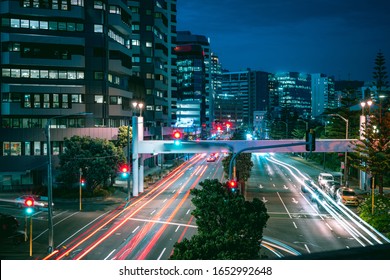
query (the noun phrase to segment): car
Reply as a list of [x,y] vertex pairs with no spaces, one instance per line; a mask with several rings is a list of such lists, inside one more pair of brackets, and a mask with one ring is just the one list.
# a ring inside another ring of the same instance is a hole
[[341,203],[347,206],[357,206],[359,205],[359,201],[357,195],[353,189],[351,188],[344,187],[340,187],[336,192],[336,196],[335,198],[338,203]]
[[311,189],[315,189],[316,187],[315,188],[315,184],[312,180],[308,179],[305,179],[307,180],[304,180],[302,185],[301,186],[301,190],[303,193],[307,193],[309,188]]
[[212,156],[208,156],[206,159],[207,162],[215,162],[216,161],[216,157]]
[[[30,195],[26,194],[16,198],[15,201],[17,207],[20,208],[26,207],[25,204],[25,200],[30,197],[31,198],[34,200],[34,204],[33,207],[39,210],[47,210],[48,206],[48,197],[44,196],[36,195]],[[52,203],[52,206],[54,206],[54,203]]]
[[318,183],[321,188],[325,187],[326,184],[330,182],[334,182],[334,178],[332,174],[328,173],[320,173],[318,177]]
[[325,191],[330,197],[335,198],[336,194],[336,192],[340,187],[344,187],[338,182],[334,181],[335,182],[328,182],[325,186]]

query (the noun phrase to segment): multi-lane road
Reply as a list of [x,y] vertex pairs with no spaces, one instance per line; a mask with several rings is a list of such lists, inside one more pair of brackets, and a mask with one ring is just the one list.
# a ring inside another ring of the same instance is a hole
[[[168,259],[175,243],[196,233],[196,223],[191,214],[194,208],[191,202],[190,190],[197,187],[200,181],[211,179],[225,180],[220,157],[214,162],[207,162],[205,153],[193,157],[142,194],[128,202],[124,200],[115,204],[96,203],[85,204],[83,211],[77,211],[77,203],[56,204],[54,215],[54,242],[59,250],[48,256],[45,251],[48,242],[47,225],[47,212],[37,212],[33,217],[33,258],[98,260],[111,259],[123,260],[127,259],[138,260],[147,259],[151,260]],[[366,246],[389,242],[357,218],[352,209],[338,205],[332,200],[325,197],[320,207],[309,199],[308,195],[301,192],[300,186],[305,177],[315,177],[318,172],[306,165],[293,160],[289,156],[266,154],[253,154],[254,167],[246,189],[247,199],[258,198],[264,202],[270,216],[264,234],[262,251],[271,258]],[[2,259],[29,258],[27,244],[4,246],[1,250]],[[23,221],[23,214],[9,203],[1,201],[1,211],[16,215]]]

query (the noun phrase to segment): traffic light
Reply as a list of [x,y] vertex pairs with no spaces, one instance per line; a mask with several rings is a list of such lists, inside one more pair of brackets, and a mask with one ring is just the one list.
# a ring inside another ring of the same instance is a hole
[[31,197],[27,197],[26,199],[25,197],[24,204],[26,207],[33,207],[34,205],[34,199]]
[[121,177],[125,179],[129,177],[129,170],[130,170],[128,166],[126,165],[122,165],[120,169],[121,175]]
[[315,131],[312,129],[310,129],[310,130],[306,132],[306,151],[315,151]]
[[30,215],[31,214],[34,212],[34,206],[35,202],[33,198],[31,197],[27,197],[26,199],[25,197],[24,204],[26,208],[25,209],[26,214]]
[[233,180],[229,180],[227,183],[227,186],[230,191],[234,193],[236,192],[238,187],[238,183],[237,181],[232,179]]
[[181,131],[177,130],[176,129],[173,133],[174,144],[176,145],[180,145],[181,143],[182,138],[182,134]]
[[86,182],[84,178],[83,177],[80,181],[80,185],[81,187],[85,187],[86,186]]

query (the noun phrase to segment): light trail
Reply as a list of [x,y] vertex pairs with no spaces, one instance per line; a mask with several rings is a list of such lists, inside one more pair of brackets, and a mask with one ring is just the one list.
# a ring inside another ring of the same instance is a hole
[[[375,242],[382,245],[384,240],[384,242],[390,243],[390,240],[376,230],[359,217],[349,209],[343,205],[339,205],[316,185],[319,191],[328,203],[318,200],[321,205],[357,242],[363,246],[367,245],[360,240],[362,239],[369,245],[374,245],[374,241]],[[291,165],[276,159],[272,156],[265,158],[268,160],[287,169],[291,175],[299,182],[303,184],[305,179],[311,179],[300,171],[299,169]],[[314,196],[314,192],[308,187],[308,191]],[[294,171],[299,174],[299,176],[294,173]],[[307,201],[306,197],[302,194],[306,201]],[[367,237],[370,237],[373,241],[372,241]],[[310,206],[312,204],[308,202]]]
[[[159,192],[153,196],[151,200],[152,200],[159,195],[169,187],[173,182],[172,182],[160,190],[161,187],[167,182],[176,176],[179,176],[195,164],[198,158],[199,157],[195,156],[190,161],[186,162],[179,166],[175,169],[166,177],[162,180],[151,190],[145,195],[137,197],[134,202],[129,205],[120,211],[117,210],[124,206],[122,205],[120,206],[113,211],[113,215],[107,216],[101,221],[97,222],[87,231],[71,242],[72,243],[66,247],[70,248],[56,257],[57,260],[61,259],[69,255],[69,253],[77,248],[94,236],[99,233],[101,229],[127,211],[134,208],[134,207],[150,197],[156,192]],[[146,205],[150,202],[148,201],[135,210],[131,215],[134,215],[142,209]],[[56,254],[50,254],[50,255],[43,259],[49,259]],[[80,255],[85,256],[85,254],[83,253]],[[60,253],[57,249],[56,253]],[[115,213],[115,210],[119,212]],[[94,249],[97,246],[93,246]]]

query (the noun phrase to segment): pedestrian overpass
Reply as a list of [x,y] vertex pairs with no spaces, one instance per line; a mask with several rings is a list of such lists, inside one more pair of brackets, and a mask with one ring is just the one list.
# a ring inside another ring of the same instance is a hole
[[[175,153],[190,153],[225,152],[236,153],[244,149],[249,149],[245,152],[268,152],[281,153],[306,152],[306,144],[305,140],[299,140],[293,139],[289,140],[213,140],[183,141],[179,144],[175,144],[175,141],[171,140],[138,140],[138,154]],[[352,143],[356,139],[316,139],[315,148],[315,152],[352,152],[354,146]]]
[[[175,153],[207,153],[211,152],[230,153],[252,152],[269,152],[280,153],[307,152],[306,147],[306,140],[289,139],[283,140],[199,140],[195,141],[175,140],[144,140],[143,130],[143,117],[132,116],[132,131],[131,158],[132,166],[138,168],[133,168],[132,176],[133,184],[133,195],[138,197],[138,194],[143,192],[144,170],[144,159],[149,155]],[[353,143],[354,139],[319,139],[315,141],[315,150],[312,152],[349,152],[353,151]],[[128,149],[128,159],[130,162],[130,149]]]

